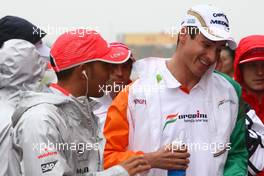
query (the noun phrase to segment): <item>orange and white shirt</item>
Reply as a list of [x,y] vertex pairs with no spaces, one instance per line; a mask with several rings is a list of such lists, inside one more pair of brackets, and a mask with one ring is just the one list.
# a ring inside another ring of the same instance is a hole
[[[200,176],[223,175],[225,163],[229,162],[227,159],[231,152],[227,151],[230,147],[230,137],[238,121],[238,119],[239,98],[234,87],[223,77],[209,70],[195,87],[188,91],[176,80],[167,68],[165,63],[166,59],[152,58],[141,60],[133,66],[139,72],[139,79],[124,90],[116,97],[109,109],[104,129],[104,134],[106,138],[106,142],[104,154],[104,167],[106,168],[119,163],[132,156],[156,151],[161,147],[180,137],[179,134],[184,134],[183,142],[190,146],[190,163],[186,172],[187,176]],[[245,140],[241,138],[238,142],[241,146],[241,154],[244,158],[240,158],[243,162],[247,160],[246,156],[247,152],[244,144]],[[148,175],[153,176],[167,175],[167,171],[160,169],[151,169]],[[234,164],[230,165],[229,173],[236,173],[233,170]],[[241,173],[245,172],[246,165],[242,164]],[[243,136],[243,128],[239,127]],[[245,123],[244,119],[239,121]]]

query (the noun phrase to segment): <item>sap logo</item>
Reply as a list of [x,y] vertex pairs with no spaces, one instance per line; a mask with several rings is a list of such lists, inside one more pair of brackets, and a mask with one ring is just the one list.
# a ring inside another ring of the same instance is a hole
[[144,99],[134,99],[134,103],[137,104],[146,104],[146,100]]
[[77,168],[77,172],[76,170],[77,174],[81,174],[88,173],[89,172],[89,168],[87,167],[83,167],[85,168]]
[[43,164],[41,164],[42,173],[48,172],[52,170],[55,166],[58,160],[55,161]]

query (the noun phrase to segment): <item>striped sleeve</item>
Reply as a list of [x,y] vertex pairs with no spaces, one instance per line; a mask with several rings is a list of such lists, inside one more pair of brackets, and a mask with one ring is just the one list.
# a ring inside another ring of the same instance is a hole
[[129,92],[129,87],[126,87],[123,91],[119,93],[117,97],[116,97],[108,110],[106,122],[104,128],[104,134],[106,139],[106,143],[104,153],[104,167],[105,169],[118,164],[124,161],[133,156],[143,154],[143,152],[139,151],[131,151],[127,150],[128,145],[129,133],[129,125],[127,117],[128,100]]

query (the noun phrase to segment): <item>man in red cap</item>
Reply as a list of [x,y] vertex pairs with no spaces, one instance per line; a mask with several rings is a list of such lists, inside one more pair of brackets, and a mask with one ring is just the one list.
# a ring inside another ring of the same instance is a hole
[[24,94],[21,104],[17,109],[12,118],[12,123],[14,127],[14,131],[12,136],[15,155],[19,158],[22,163],[21,168],[23,173],[28,176],[43,175],[69,175],[73,176],[78,175],[84,176],[91,175],[134,175],[138,173],[149,169],[150,167],[142,156],[131,158],[118,165],[101,172],[102,166],[102,152],[100,146],[103,141],[98,130],[98,118],[92,113],[99,105],[92,101],[89,97],[99,97],[103,95],[99,88],[102,87],[109,78],[110,65],[125,62],[129,59],[130,54],[126,49],[111,47],[97,32],[83,29],[64,33],[58,38],[52,47],[51,52],[51,63],[58,77],[58,84],[51,84],[50,89],[44,90],[40,93],[30,92]]
[[104,149],[105,143],[105,138],[103,134],[103,131],[108,109],[114,99],[118,94],[121,91],[130,83],[132,82],[130,78],[133,62],[134,64],[135,60],[130,49],[125,44],[117,42],[114,42],[110,43],[111,48],[112,47],[123,50],[127,50],[128,53],[129,51],[129,58],[126,62],[118,64],[112,64],[112,68],[109,77],[109,81],[108,79],[107,84],[105,87],[101,87],[100,90],[104,92],[103,96],[99,98],[92,98],[96,101],[101,105],[100,108],[96,109],[94,112],[95,115],[99,117],[99,126],[100,132],[103,137],[104,142],[102,143],[102,147],[100,148]]
[[[252,175],[258,174],[258,176],[264,176],[264,124],[263,126],[264,118],[264,55],[264,35],[254,35],[245,37],[241,40],[236,51],[234,66],[234,79],[239,82],[242,87],[242,95],[244,99],[256,112],[252,111],[248,108],[247,119],[248,133],[248,138],[247,142],[250,156],[249,163],[249,174]],[[261,120],[260,122],[259,117]]]
[[114,43],[110,43],[110,46],[119,49],[123,49],[127,50],[130,54],[129,53],[129,58],[126,62],[118,64],[112,64],[112,68],[109,77],[109,79],[106,86],[101,88],[100,90],[104,92],[104,96],[103,96],[99,98],[94,98],[95,101],[99,102],[102,106],[95,111],[94,112],[99,118],[100,125],[100,129],[103,133],[103,129],[106,117],[107,111],[113,100],[121,90],[123,90],[128,84],[132,82],[130,79],[130,77],[132,69],[132,65],[135,60],[132,54],[130,49],[125,44],[116,42],[112,42]]

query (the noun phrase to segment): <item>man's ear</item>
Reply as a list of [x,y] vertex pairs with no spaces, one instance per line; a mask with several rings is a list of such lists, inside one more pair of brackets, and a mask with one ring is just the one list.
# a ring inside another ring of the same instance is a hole
[[179,44],[184,44],[187,39],[188,35],[189,35],[188,32],[188,28],[186,27],[182,27],[178,36]]
[[80,65],[77,69],[78,75],[81,75],[82,78],[87,79],[87,76],[88,72],[87,74],[88,70],[88,64],[84,64]]

